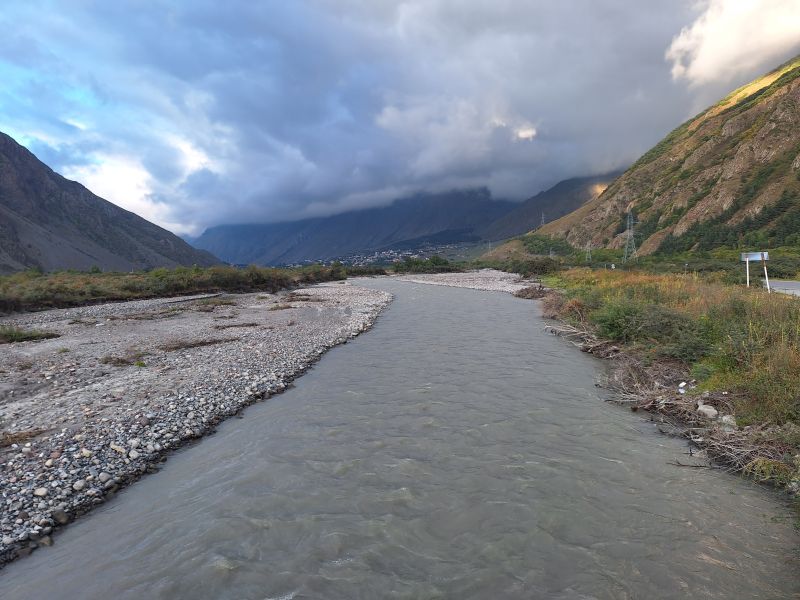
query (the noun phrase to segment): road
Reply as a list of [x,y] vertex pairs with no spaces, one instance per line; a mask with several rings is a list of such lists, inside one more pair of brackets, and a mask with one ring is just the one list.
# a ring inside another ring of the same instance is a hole
[[770,284],[773,290],[778,291],[784,293],[796,295],[800,295],[800,281],[776,280],[771,280]]

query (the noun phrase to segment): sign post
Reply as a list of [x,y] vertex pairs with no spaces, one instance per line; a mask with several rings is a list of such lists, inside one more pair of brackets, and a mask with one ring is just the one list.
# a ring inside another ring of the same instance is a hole
[[745,263],[746,261],[746,280],[747,286],[749,289],[750,285],[750,276],[749,261],[750,263],[749,257],[747,257]]
[[771,293],[771,290],[767,270],[766,261],[769,260],[769,253],[765,251],[761,252],[745,252],[741,253],[740,258],[741,261],[746,263],[746,273],[747,287],[750,288],[750,271],[749,264],[751,260],[756,261],[760,260],[762,264],[764,272],[768,293]]

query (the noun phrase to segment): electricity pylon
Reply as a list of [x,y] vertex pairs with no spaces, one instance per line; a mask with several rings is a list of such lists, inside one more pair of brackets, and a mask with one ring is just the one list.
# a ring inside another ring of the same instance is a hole
[[623,263],[625,263],[629,260],[633,260],[636,256],[635,232],[634,228],[636,224],[632,212],[628,212],[627,216],[626,237],[623,259]]
[[587,241],[585,248],[585,262],[590,263],[592,259],[591,246],[591,241]]

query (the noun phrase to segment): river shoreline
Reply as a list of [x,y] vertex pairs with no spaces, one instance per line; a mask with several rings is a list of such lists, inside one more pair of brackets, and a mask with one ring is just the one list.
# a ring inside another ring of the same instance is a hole
[[[548,305],[548,300],[558,300],[558,292],[541,287],[531,288],[531,283],[515,275],[487,269],[476,272],[402,276],[400,280],[426,284],[506,292],[534,299],[544,298],[542,317],[560,325],[546,325],[547,331],[566,339],[582,351],[611,362],[609,377],[601,384],[614,394],[613,402],[650,414],[661,433],[686,439],[692,448],[691,458],[677,466],[719,468],[735,473],[745,473],[760,483],[766,483],[797,497],[800,492],[800,455],[795,456],[786,469],[794,469],[794,474],[779,478],[769,469],[771,465],[786,464],[787,444],[776,443],[765,427],[753,426],[737,427],[728,393],[722,389],[695,395],[689,394],[695,383],[686,367],[674,361],[665,360],[646,363],[622,345],[598,338],[586,329],[573,326],[563,320],[557,310]],[[531,296],[517,294],[523,289],[531,289]]]
[[171,452],[214,431],[216,425],[250,405],[287,389],[293,380],[310,368],[327,350],[369,329],[392,298],[389,294],[344,283],[330,283],[279,294],[239,294],[157,299],[53,310],[1,318],[0,325],[31,328],[60,334],[53,339],[4,345],[0,379],[0,420],[7,444],[0,448],[0,566],[53,542],[53,532],[113,497],[116,492],[157,468]]

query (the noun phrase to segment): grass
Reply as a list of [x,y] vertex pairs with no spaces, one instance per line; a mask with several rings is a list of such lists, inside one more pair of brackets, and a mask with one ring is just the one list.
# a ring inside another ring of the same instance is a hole
[[36,428],[28,430],[12,433],[10,432],[0,431],[0,448],[10,446],[13,444],[19,444],[24,443],[32,439],[45,432],[45,429]]
[[194,305],[195,310],[202,312],[213,312],[217,307],[226,306],[236,306],[236,302],[230,299],[222,298],[209,298],[198,300]]
[[259,324],[254,322],[248,322],[244,323],[221,324],[215,325],[212,327],[217,330],[221,330],[233,328],[246,328],[259,327]]
[[237,341],[241,338],[207,338],[209,339],[193,340],[173,340],[158,347],[161,349],[168,352],[207,346],[236,341]]
[[123,273],[95,273],[68,271],[43,274],[37,271],[28,271],[0,277],[0,313],[31,311],[52,308],[71,307],[104,302],[206,293],[259,291],[272,293],[306,284],[347,278],[347,270],[339,264],[329,266],[315,265],[293,269],[280,269],[251,266],[244,268],[221,266],[206,268],[195,267],[161,268],[145,272]]
[[141,359],[148,354],[148,353],[137,348],[133,347],[127,349],[125,356],[115,356],[111,355],[100,358],[99,361],[102,364],[119,367],[124,366],[136,365],[137,366],[145,366]]
[[572,269],[560,273],[550,281],[565,290],[555,309],[561,318],[588,327],[602,337],[616,341],[652,360],[663,358],[679,361],[699,379],[699,390],[730,390],[738,424],[779,425],[800,421],[800,299],[782,294],[767,294],[764,290],[724,284],[711,278],[690,275],[579,269]]
[[398,274],[409,273],[434,273],[457,272],[462,272],[464,267],[456,263],[451,262],[439,256],[433,256],[427,259],[413,258],[409,257],[392,265],[393,271]]
[[291,309],[294,308],[289,304],[277,304],[270,306],[268,310],[271,311],[275,311]]
[[28,341],[33,341],[45,339],[50,339],[60,337],[58,333],[35,330],[24,330],[16,327],[8,326],[0,326],[0,344],[13,343]]

